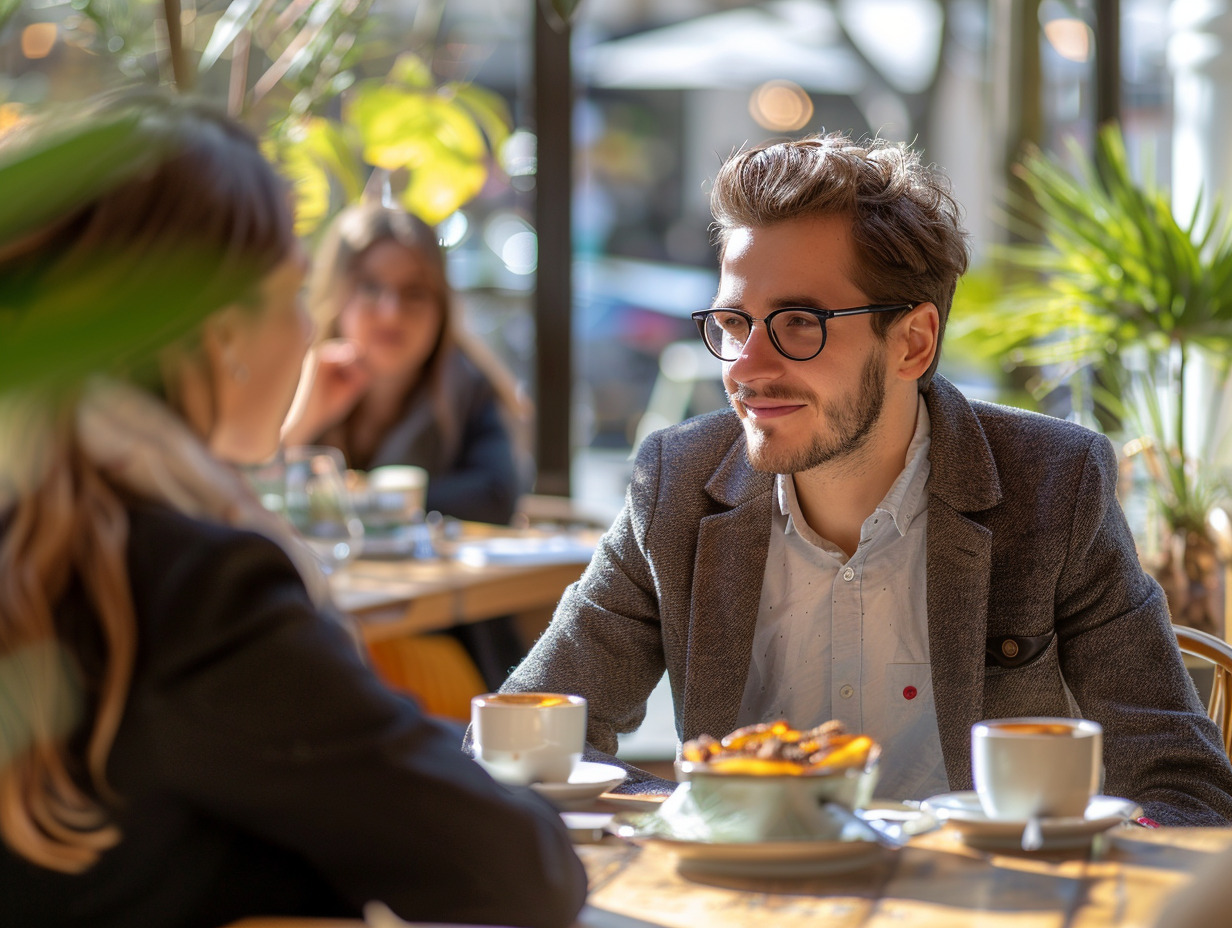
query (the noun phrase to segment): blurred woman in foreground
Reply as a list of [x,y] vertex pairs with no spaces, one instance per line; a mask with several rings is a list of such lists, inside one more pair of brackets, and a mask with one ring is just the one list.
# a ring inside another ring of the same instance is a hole
[[[293,235],[285,191],[244,130],[202,108],[153,96],[115,104],[52,135],[48,126],[0,150],[0,187],[87,144],[89,157],[74,174],[78,197],[48,204],[22,229],[7,217],[0,243],[0,317],[54,327],[59,316],[82,320],[65,333],[65,364],[53,376],[0,396],[0,913],[12,925],[216,926],[253,914],[356,916],[367,900],[382,900],[407,919],[557,926],[569,925],[585,897],[585,876],[556,813],[531,791],[502,788],[459,752],[455,736],[385,689],[362,665],[345,630],[330,618],[322,578],[278,521],[261,509],[231,465],[260,462],[273,453],[312,330],[298,296],[305,265]],[[101,323],[132,330],[131,351],[91,356],[88,326]]]
[[287,444],[328,444],[343,450],[349,467],[364,470],[386,464],[410,464],[429,472],[425,508],[462,519],[498,523],[510,521],[527,467],[519,461],[514,434],[525,425],[526,406],[513,379],[486,350],[460,329],[435,230],[406,212],[372,203],[348,207],[333,221],[315,257],[310,297],[313,312],[329,340],[321,346],[317,370],[300,422],[287,432]]

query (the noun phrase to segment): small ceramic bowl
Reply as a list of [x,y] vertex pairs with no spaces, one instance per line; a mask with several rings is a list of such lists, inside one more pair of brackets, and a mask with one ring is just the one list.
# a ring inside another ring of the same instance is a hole
[[688,830],[701,840],[740,841],[797,840],[836,840],[850,821],[850,816],[836,815],[830,808],[831,802],[847,810],[863,808],[870,804],[878,773],[877,757],[874,751],[863,767],[790,774],[752,774],[714,771],[706,763],[681,761],[676,764],[678,776],[688,787],[679,789],[661,806],[659,815],[671,823],[674,832]]

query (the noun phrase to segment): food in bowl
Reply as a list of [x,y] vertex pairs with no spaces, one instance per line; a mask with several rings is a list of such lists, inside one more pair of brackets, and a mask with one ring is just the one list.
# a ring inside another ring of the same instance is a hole
[[880,750],[877,744],[869,735],[850,735],[840,721],[832,720],[810,729],[800,730],[792,728],[784,719],[739,728],[720,740],[705,734],[683,745],[682,758],[689,772],[699,772],[756,775],[816,775],[854,769],[863,770],[875,764]]
[[709,841],[867,840],[867,830],[848,811],[865,807],[871,801],[878,771],[879,745],[868,735],[848,733],[840,722],[832,721],[811,729],[795,730],[784,719],[738,729],[720,740],[704,735],[685,744],[676,769],[683,783],[659,809],[656,826],[678,838]]

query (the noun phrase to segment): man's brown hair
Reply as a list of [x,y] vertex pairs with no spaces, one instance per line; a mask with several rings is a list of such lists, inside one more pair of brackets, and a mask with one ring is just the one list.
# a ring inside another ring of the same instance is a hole
[[[845,134],[835,133],[795,140],[774,142],[735,153],[719,170],[711,194],[715,239],[721,253],[735,229],[762,227],[789,220],[818,216],[848,216],[857,265],[850,269],[851,279],[874,303],[933,302],[939,313],[938,351],[919,382],[921,390],[928,386],[939,362],[941,341],[958,279],[969,264],[965,231],[961,225],[961,209],[951,195],[949,180],[935,168],[922,164],[918,153],[903,144],[877,139],[857,141]],[[874,331],[883,336],[901,314],[885,313],[871,316]]]

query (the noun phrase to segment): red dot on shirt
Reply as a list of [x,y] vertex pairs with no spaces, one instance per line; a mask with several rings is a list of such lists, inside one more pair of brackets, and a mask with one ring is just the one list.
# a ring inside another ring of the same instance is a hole
[[904,698],[909,700],[914,699],[917,695],[917,688],[909,685],[904,688],[903,693]]

